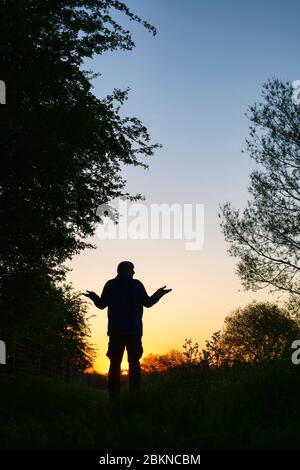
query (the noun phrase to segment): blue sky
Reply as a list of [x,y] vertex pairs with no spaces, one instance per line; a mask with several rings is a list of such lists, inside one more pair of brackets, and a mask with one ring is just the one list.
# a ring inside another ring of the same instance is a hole
[[[163,146],[148,162],[151,169],[126,168],[124,172],[130,193],[142,192],[149,203],[203,203],[205,207],[205,241],[203,250],[193,253],[184,251],[180,242],[152,241],[94,241],[98,247],[96,251],[87,251],[76,257],[71,264],[73,271],[69,276],[77,289],[101,290],[104,282],[115,275],[116,262],[131,258],[136,264],[136,277],[143,281],[150,293],[162,285],[170,285],[174,290],[170,296],[166,296],[146,320],[145,352],[162,352],[174,347],[180,349],[185,337],[192,337],[201,343],[222,326],[224,318],[231,310],[266,295],[240,292],[241,285],[235,273],[235,262],[226,252],[227,248],[218,224],[217,211],[220,204],[228,200],[241,208],[246,202],[250,171],[254,166],[247,154],[241,153],[248,131],[249,122],[245,115],[248,106],[260,99],[262,83],[272,77],[293,81],[300,78],[299,58],[300,30],[299,25],[300,1],[186,0],[127,0],[127,5],[136,13],[157,27],[158,32],[155,38],[141,26],[132,22],[125,22],[132,32],[136,47],[133,51],[108,53],[89,62],[87,66],[103,75],[94,81],[96,96],[103,97],[114,88],[132,88],[122,113],[139,117],[148,128],[154,142],[160,142]],[[95,342],[105,343],[106,315],[91,307],[91,312],[97,315],[92,325]],[[102,349],[101,367],[106,367]]]
[[[154,140],[163,144],[163,148],[151,162],[151,171],[160,184],[168,177],[168,184],[158,185],[156,195],[165,199],[183,198],[188,199],[201,197],[214,202],[221,201],[227,196],[239,200],[248,180],[248,170],[251,164],[240,152],[247,134],[248,122],[244,115],[249,105],[259,99],[263,82],[274,76],[287,80],[299,79],[298,59],[300,38],[299,23],[300,3],[295,1],[263,1],[147,0],[131,0],[126,3],[136,12],[156,26],[159,32],[155,38],[140,26],[129,22],[137,48],[132,52],[109,53],[93,60],[92,67],[103,74],[95,83],[95,93],[101,97],[115,87],[125,88],[129,86],[132,90],[124,112],[140,117],[148,127]],[[136,178],[140,178],[145,191],[150,197],[153,182],[147,173],[141,172],[129,182],[130,188],[137,189]]]

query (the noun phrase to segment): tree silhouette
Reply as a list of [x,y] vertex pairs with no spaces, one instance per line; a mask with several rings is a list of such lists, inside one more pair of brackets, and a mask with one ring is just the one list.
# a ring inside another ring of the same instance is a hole
[[[114,17],[123,14],[124,18],[140,23],[155,35],[155,29],[130,11],[124,3],[116,0],[58,0],[0,0],[0,78],[5,81],[7,94],[6,105],[1,105],[0,136],[1,170],[0,175],[0,307],[3,314],[1,328],[25,329],[31,324],[32,330],[36,332],[34,298],[40,309],[38,317],[42,329],[47,304],[47,289],[53,289],[53,283],[63,280],[66,272],[63,263],[88,245],[85,238],[92,235],[99,219],[97,206],[120,196],[136,199],[141,195],[130,196],[126,191],[121,172],[122,165],[147,166],[139,158],[151,156],[157,145],[151,144],[147,128],[135,117],[121,117],[120,107],[127,98],[127,92],[115,89],[109,97],[97,98],[93,93],[92,84],[93,72],[84,70],[84,61],[98,54],[118,49],[131,50],[134,46],[131,34],[118,23]],[[23,280],[31,278],[39,293],[32,298],[28,290],[22,289],[22,300],[18,291]],[[43,296],[40,285],[46,289]]]
[[0,178],[1,222],[0,267],[2,271],[26,269],[42,264],[52,270],[74,254],[89,245],[84,241],[87,236],[92,235],[99,218],[96,212],[98,206],[126,193],[125,182],[120,173],[122,165],[146,165],[139,160],[139,155],[150,156],[157,145],[150,145],[148,131],[137,118],[120,117],[119,108],[127,98],[127,91],[116,90],[104,99],[98,99],[92,92],[92,73],[83,70],[82,65],[85,59],[109,50],[120,49],[131,49],[134,45],[130,33],[122,28],[111,16],[112,9],[144,25],[150,31],[155,32],[154,28],[129,11],[124,3],[112,0],[103,2],[98,0],[80,1],[22,1],[0,2],[0,26],[1,30],[0,69],[7,86],[7,101],[4,118],[0,121],[2,169]]
[[226,360],[228,356],[226,352],[227,349],[222,340],[221,330],[213,333],[211,340],[206,340],[206,348],[201,351],[200,356],[200,364],[215,367],[220,367]]
[[199,362],[199,345],[197,342],[193,343],[191,338],[189,339],[185,338],[185,341],[183,345],[183,354],[185,358],[185,360],[188,365],[193,365]]
[[293,86],[275,79],[265,83],[263,87],[263,102],[249,108],[249,116],[253,124],[250,128],[250,136],[247,141],[247,149],[252,159],[258,164],[258,168],[251,173],[251,182],[249,188],[251,199],[242,213],[234,208],[228,202],[221,207],[221,225],[226,239],[230,245],[229,253],[238,258],[238,273],[246,289],[257,289],[269,286],[272,289],[285,291],[298,296],[300,292],[300,266],[299,262],[300,234],[300,107],[293,99]]
[[142,365],[142,370],[146,373],[158,372],[158,373],[167,371],[167,370],[181,366],[186,363],[186,359],[183,353],[177,350],[172,350],[167,353],[163,354],[150,354],[145,357],[142,362],[141,367]]
[[258,362],[280,358],[288,357],[291,353],[291,345],[293,341],[299,337],[300,332],[298,323],[285,312],[276,305],[266,302],[258,303],[254,302],[242,308],[239,308],[230,315],[225,318],[225,324],[223,330],[214,334],[211,341],[206,342],[206,349],[202,351],[202,362],[212,366],[220,366],[224,364],[233,364],[236,362]]
[[0,337],[6,341],[8,350],[11,354],[9,364],[13,358],[12,354],[15,348],[15,342],[22,343],[34,339],[41,349],[42,370],[56,370],[63,364],[67,367],[82,371],[91,366],[95,356],[95,352],[90,342],[90,332],[87,314],[87,305],[73,290],[70,285],[64,283],[60,285],[50,280],[46,273],[43,277],[41,272],[23,272],[8,280],[2,280],[3,290],[1,294],[1,316]]

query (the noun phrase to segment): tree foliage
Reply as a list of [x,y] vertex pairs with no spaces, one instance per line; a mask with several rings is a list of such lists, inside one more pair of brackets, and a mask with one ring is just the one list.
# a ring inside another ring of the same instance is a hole
[[197,363],[199,359],[199,345],[196,341],[194,344],[191,338],[188,339],[186,337],[183,346],[183,355],[185,359],[187,365],[193,365]]
[[0,0],[0,78],[6,82],[7,104],[0,107],[0,147],[1,161],[0,184],[0,305],[2,317],[1,330],[23,333],[24,329],[34,335],[44,336],[44,341],[55,343],[55,338],[73,353],[73,360],[81,361],[79,351],[83,351],[83,363],[89,355],[88,346],[84,339],[87,325],[84,319],[84,306],[66,289],[58,286],[57,281],[62,281],[65,275],[64,262],[87,246],[86,238],[94,233],[95,225],[100,219],[97,213],[98,206],[120,196],[136,199],[140,198],[139,194],[132,196],[127,193],[121,171],[124,165],[148,167],[140,158],[152,156],[157,145],[151,144],[147,128],[136,117],[121,117],[120,108],[127,98],[127,90],[113,90],[110,96],[99,98],[93,94],[92,79],[96,76],[90,71],[84,70],[84,61],[98,54],[118,49],[130,50],[135,46],[130,32],[115,20],[116,16],[142,24],[149,32],[156,34],[155,28],[130,11],[123,2],[115,0]]
[[163,354],[150,354],[144,358],[141,365],[142,369],[145,373],[151,373],[155,372],[158,373],[167,371],[167,370],[181,366],[186,363],[186,359],[184,354],[177,350],[172,350],[167,353]]
[[228,202],[221,207],[221,225],[226,240],[230,245],[229,253],[238,259],[238,273],[246,289],[257,289],[267,287],[297,295],[300,294],[300,138],[300,106],[293,101],[293,89],[291,84],[274,79],[265,83],[263,87],[263,101],[249,108],[249,117],[253,124],[250,128],[250,137],[246,142],[249,155],[257,164],[257,169],[251,173],[251,179],[249,190],[251,197],[243,211],[235,209]]
[[128,19],[140,22],[150,31],[156,33],[154,28],[129,11],[123,2],[91,0],[84,1],[22,0],[0,0],[0,27],[1,31],[0,60],[1,79],[5,80],[7,88],[7,104],[0,123],[1,141],[0,145],[2,169],[0,177],[0,214],[1,218],[0,269],[5,272],[31,268],[42,263],[50,269],[58,265],[86,246],[85,237],[92,235],[99,218],[96,212],[98,206],[126,193],[125,182],[120,173],[122,165],[144,165],[139,156],[151,156],[156,145],[150,145],[148,131],[137,118],[120,117],[119,108],[127,97],[127,91],[115,90],[112,95],[102,99],[96,97],[92,90],[92,73],[82,69],[83,60],[106,51],[118,49],[130,50],[134,45],[130,33],[113,19],[113,11],[124,14]]
[[87,316],[87,305],[72,288],[70,285],[64,283],[60,285],[50,280],[48,274],[43,275],[33,272],[21,273],[10,280],[3,281],[3,290],[1,294],[1,314],[0,337],[6,341],[10,358],[14,354],[15,342],[22,344],[30,340],[39,345],[37,353],[41,354],[42,369],[51,370],[57,369],[63,364],[67,367],[81,371],[91,366],[96,355],[90,340],[89,320]]
[[221,333],[220,329],[219,331],[214,332],[211,339],[206,341],[206,346],[200,354],[200,363],[203,365],[207,365],[213,367],[220,367],[224,363],[227,356],[225,352],[225,347]]
[[294,340],[298,338],[300,333],[299,324],[284,311],[274,304],[261,302],[259,303],[254,302],[242,308],[239,308],[230,315],[225,318],[225,324],[223,330],[215,333],[210,341],[206,341],[206,349],[202,351],[202,362],[212,366],[218,367],[224,364],[232,365],[236,362],[259,362],[288,357],[291,353],[291,345]]

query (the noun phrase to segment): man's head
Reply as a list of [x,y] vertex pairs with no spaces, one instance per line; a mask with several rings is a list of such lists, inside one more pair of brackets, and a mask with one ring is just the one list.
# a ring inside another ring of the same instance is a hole
[[128,261],[123,261],[121,262],[120,262],[117,268],[118,275],[124,275],[129,277],[133,277],[134,273],[134,266],[132,262]]

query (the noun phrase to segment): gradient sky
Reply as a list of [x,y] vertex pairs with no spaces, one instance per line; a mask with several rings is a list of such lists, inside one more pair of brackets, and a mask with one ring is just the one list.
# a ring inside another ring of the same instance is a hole
[[[140,192],[145,195],[147,203],[203,203],[205,210],[205,234],[203,250],[186,252],[183,240],[115,240],[101,241],[95,237],[92,241],[97,246],[97,250],[87,250],[73,259],[68,277],[78,291],[93,290],[99,293],[107,279],[115,277],[117,262],[129,259],[135,264],[136,278],[142,280],[149,294],[165,284],[174,290],[151,309],[144,309],[144,354],[166,352],[171,349],[181,349],[185,338],[191,338],[202,346],[213,332],[221,328],[225,317],[234,309],[256,299],[273,298],[263,291],[259,293],[244,292],[235,271],[236,261],[227,254],[227,246],[219,227],[217,212],[220,204],[228,200],[233,202],[236,207],[242,207],[248,198],[247,188],[253,163],[247,155],[241,153],[248,130],[249,123],[245,115],[248,106],[259,100],[263,81],[275,76],[284,80],[300,80],[299,59],[300,30],[299,25],[300,1],[252,0],[126,0],[127,5],[136,13],[157,27],[158,33],[155,38],[142,27],[131,22],[124,22],[132,32],[136,47],[133,51],[108,53],[88,62],[88,67],[102,74],[94,82],[94,92],[100,98],[111,92],[114,87],[132,89],[122,113],[140,118],[147,127],[154,142],[159,142],[164,146],[148,161],[150,168],[146,171],[141,168],[126,168],[123,174],[127,181],[127,188],[132,194]],[[101,311],[90,305],[93,344],[99,349],[95,368],[103,373],[108,369],[106,332],[107,326],[106,310]],[[127,369],[126,354],[122,366]]]

